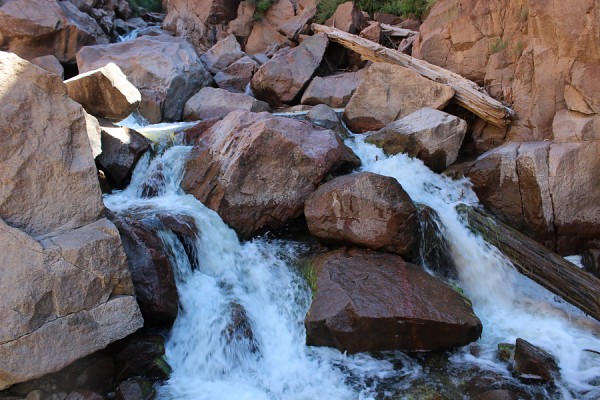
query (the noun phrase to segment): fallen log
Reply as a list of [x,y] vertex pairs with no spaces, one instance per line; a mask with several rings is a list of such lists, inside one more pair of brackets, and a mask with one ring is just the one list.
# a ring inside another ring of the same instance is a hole
[[454,99],[458,104],[472,112],[487,122],[499,127],[507,127],[516,116],[515,112],[487,94],[484,90],[471,81],[455,73],[392,49],[386,48],[371,41],[335,28],[317,24],[312,24],[312,30],[316,33],[325,33],[329,39],[361,55],[363,59],[375,62],[386,62],[407,68],[431,80],[448,85],[456,91]]
[[482,235],[485,240],[496,247],[510,260],[518,271],[581,310],[600,322],[600,279],[569,262],[562,257],[512,228],[498,221],[481,209],[463,205],[456,208],[466,217],[469,227]]
[[386,34],[387,35],[394,37],[402,37],[415,36],[419,34],[419,32],[403,28],[396,27],[388,24],[380,23],[381,29],[382,27],[382,32]]

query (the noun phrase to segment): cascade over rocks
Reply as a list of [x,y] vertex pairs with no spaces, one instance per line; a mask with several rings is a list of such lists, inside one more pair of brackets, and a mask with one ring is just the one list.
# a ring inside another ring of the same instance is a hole
[[183,114],[183,118],[190,121],[214,118],[222,118],[226,116],[231,112],[237,110],[242,110],[256,112],[271,111],[269,104],[242,93],[232,93],[226,90],[218,88],[205,87],[193,96],[186,102]]
[[362,246],[375,250],[380,250],[398,254],[406,258],[414,257],[418,248],[419,228],[417,209],[408,195],[394,178],[383,176],[368,172],[363,172],[335,178],[321,186],[306,200],[304,211],[310,233],[323,240]]
[[252,79],[251,84],[253,92],[257,98],[267,101],[273,106],[291,102],[297,97],[308,82],[320,64],[328,44],[328,39],[323,33],[304,40],[299,46],[280,56],[275,56],[259,68]]
[[235,93],[245,93],[248,86],[254,74],[259,67],[258,63],[248,56],[244,56],[219,72],[213,77],[218,87]]
[[441,111],[428,108],[423,108],[403,118],[389,124],[380,130],[367,136],[366,142],[377,145],[383,149],[386,154],[393,155],[400,153],[405,153],[412,157],[420,158],[432,171],[440,173],[456,161],[461,146],[467,130],[467,125],[464,120]]
[[600,185],[600,178],[597,172],[599,167],[600,141],[564,143],[545,142],[508,143],[483,154],[476,161],[467,163],[460,167],[473,183],[473,188],[481,202],[496,216],[504,222],[550,248],[564,254],[574,254],[579,243],[597,237],[600,233],[600,193],[588,189]]
[[131,83],[141,91],[142,99],[139,108],[140,113],[153,124],[164,120],[181,120],[183,109],[187,100],[200,89],[212,83],[212,78],[209,72],[204,68],[193,47],[183,39],[162,35],[157,36],[143,36],[129,41],[107,45],[85,47],[77,55],[77,61],[80,73],[86,72],[102,67],[111,62],[116,64],[123,72]]
[[77,52],[84,46],[89,45],[108,43],[108,39],[100,27],[93,18],[81,12],[69,2],[52,0],[5,0],[0,3],[0,50],[12,52],[26,59],[31,59],[42,56],[53,55],[61,62],[73,63]]
[[333,347],[352,353],[371,351],[398,350],[407,351],[439,350],[465,345],[479,338],[482,331],[481,322],[474,314],[469,301],[442,281],[428,274],[415,265],[407,263],[399,256],[356,249],[348,250],[343,249],[321,255],[313,261],[312,265],[317,275],[317,290],[305,320],[308,345]]
[[403,67],[385,63],[375,63],[369,67],[368,71],[345,108],[344,119],[352,131],[360,133],[377,130],[392,122],[410,114],[424,107],[443,109],[454,95],[454,90],[446,85],[431,81]]
[[111,120],[120,121],[136,110],[141,100],[141,95],[137,88],[130,83],[118,66],[113,63],[109,63],[104,67],[78,75],[66,81],[65,82],[70,98],[81,104],[87,112],[97,117],[106,118]]
[[314,77],[303,94],[301,101],[302,104],[311,105],[324,104],[334,108],[338,108],[345,107],[352,96],[358,87],[366,73],[366,69],[362,69],[356,72],[350,72],[337,74],[325,77]]
[[235,111],[203,133],[197,141],[188,160],[182,184],[184,191],[192,194],[208,207],[218,212],[222,219],[242,237],[248,237],[262,228],[282,226],[286,221],[301,215],[305,200],[326,176],[339,170],[349,170],[359,165],[358,159],[334,132],[316,127],[306,122],[283,117],[276,117],[266,113],[257,114],[243,111]]
[[0,288],[4,298],[0,305],[0,389],[56,371],[76,360],[128,335],[142,326],[143,321],[133,294],[133,288],[118,230],[104,217],[99,185],[86,130],[87,126],[83,108],[68,97],[66,87],[58,75],[47,72],[9,53],[0,52],[0,114],[0,183],[0,251],[4,262],[0,268]]

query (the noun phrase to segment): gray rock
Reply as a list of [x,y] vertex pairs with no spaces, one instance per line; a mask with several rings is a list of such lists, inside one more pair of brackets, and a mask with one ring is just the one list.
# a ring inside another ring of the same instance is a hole
[[346,132],[338,115],[332,108],[324,104],[320,104],[310,109],[306,116],[307,119],[314,124],[332,130],[338,134],[343,137],[347,136]]
[[331,107],[336,108],[345,107],[356,90],[366,73],[366,68],[356,72],[350,72],[342,73],[325,77],[315,77],[307,87],[301,99],[301,103],[309,105],[325,104]]
[[231,92],[244,93],[250,82],[255,72],[259,68],[258,63],[248,56],[244,56],[221,71],[214,76],[214,79],[217,85],[221,88]]
[[207,87],[202,89],[192,97],[188,101],[185,105],[183,116],[185,120],[200,120],[212,118],[221,118],[226,116],[231,112],[237,110],[242,110],[256,112],[270,111],[271,110],[268,104],[253,97],[240,93],[232,93],[224,89]]

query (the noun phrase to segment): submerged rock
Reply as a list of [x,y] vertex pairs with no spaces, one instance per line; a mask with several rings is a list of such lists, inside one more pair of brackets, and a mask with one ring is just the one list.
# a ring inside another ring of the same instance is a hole
[[334,132],[316,127],[306,122],[264,113],[257,114],[243,111],[234,111],[203,134],[196,144],[188,160],[181,188],[196,197],[208,207],[218,212],[222,219],[243,237],[248,237],[262,228],[282,226],[285,222],[301,215],[305,200],[326,176],[340,170],[348,170],[360,164],[359,160]]
[[408,195],[395,179],[367,172],[338,177],[320,186],[305,202],[305,214],[310,233],[324,240],[362,246],[375,250],[381,250],[401,255],[410,258],[416,254],[419,238],[419,227],[417,209]]
[[297,47],[283,55],[274,57],[260,67],[253,77],[251,83],[253,92],[257,98],[267,101],[274,106],[286,103],[291,103],[300,93],[320,64],[328,44],[328,38],[323,34],[318,34],[305,40]]
[[362,250],[338,250],[318,257],[312,262],[317,274],[317,290],[305,320],[308,345],[333,347],[352,353],[370,351],[397,350],[408,351],[438,350],[465,345],[479,338],[482,331],[481,321],[475,316],[469,301],[440,280],[431,276],[412,264],[407,263],[399,256]]
[[100,68],[111,62],[119,66],[130,82],[139,89],[142,98],[139,110],[142,115],[152,123],[156,123],[162,120],[181,120],[183,109],[187,100],[200,89],[212,83],[212,77],[202,64],[193,47],[185,39],[162,35],[157,36],[143,36],[129,41],[107,45],[85,47],[77,55],[77,64],[81,73]]
[[141,93],[128,80],[118,66],[113,63],[109,63],[104,67],[78,75],[66,81],[65,82],[70,98],[82,105],[87,112],[97,117],[106,118],[112,120],[119,121],[124,119],[130,114],[136,110],[141,100]]
[[435,109],[442,109],[454,95],[454,90],[446,85],[429,80],[403,67],[385,63],[375,63],[369,67],[365,76],[347,105],[344,114],[344,119],[352,131],[357,132],[375,131],[394,121],[406,116],[422,108],[427,107]]
[[443,112],[429,108],[423,108],[407,116],[391,123],[375,133],[370,134],[365,141],[369,143],[374,144],[383,149],[386,154],[393,155],[400,153],[405,153],[412,157],[420,158],[432,171],[440,173],[456,161],[459,151],[467,130],[467,125],[465,121],[459,118]]

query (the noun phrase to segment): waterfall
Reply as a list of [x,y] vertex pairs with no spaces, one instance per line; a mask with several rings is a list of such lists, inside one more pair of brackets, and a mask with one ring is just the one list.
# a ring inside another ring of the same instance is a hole
[[[167,340],[166,354],[173,371],[171,377],[158,391],[162,399],[346,399],[401,398],[416,385],[441,381],[417,357],[398,352],[346,355],[334,349],[306,347],[303,320],[311,300],[310,290],[295,266],[297,255],[306,249],[299,242],[261,238],[241,243],[234,232],[226,226],[217,214],[180,189],[186,157],[192,147],[175,145],[171,135],[179,125],[164,124],[136,129],[154,141],[153,149],[140,160],[127,189],[105,197],[105,205],[116,213],[170,213],[192,217],[199,229],[194,245],[193,260],[167,231],[160,236],[171,252],[180,298],[180,313]],[[600,349],[600,341],[589,329],[579,328],[575,322],[590,323],[580,312],[562,304],[542,288],[518,274],[498,252],[468,230],[454,208],[459,202],[475,204],[478,200],[466,181],[453,181],[430,171],[421,162],[402,155],[387,157],[378,149],[357,136],[349,139],[348,144],[363,161],[363,169],[396,178],[415,201],[429,206],[436,211],[458,270],[459,284],[473,301],[474,308],[484,325],[484,334],[477,343],[454,351],[450,358],[453,371],[491,371],[518,386],[504,365],[494,359],[498,342],[513,342],[519,336],[544,348],[557,357],[563,378],[558,385],[563,398],[600,398],[600,358],[584,349]],[[533,392],[544,396],[545,388],[533,388]],[[443,371],[438,376],[455,373]],[[156,197],[148,197],[149,190]]]

